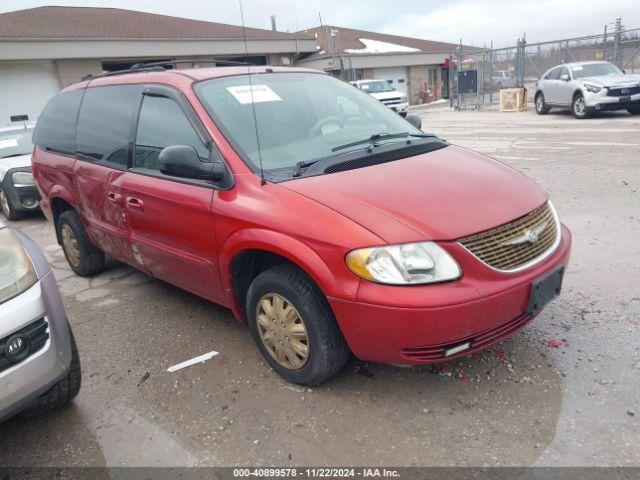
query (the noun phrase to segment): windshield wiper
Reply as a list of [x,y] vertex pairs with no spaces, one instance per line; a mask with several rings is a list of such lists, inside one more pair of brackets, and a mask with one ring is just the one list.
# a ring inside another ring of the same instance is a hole
[[383,133],[376,133],[365,139],[360,140],[337,146],[332,148],[333,153],[334,152],[348,148],[368,143],[374,143],[380,140],[394,139],[396,138],[419,137],[430,137],[435,136],[430,134],[411,133],[407,132],[395,133],[381,132]]
[[[422,138],[437,137],[433,134],[401,132],[403,133],[388,133],[384,132],[372,135],[366,139],[361,140],[337,146],[332,148],[332,152],[343,150],[350,147],[362,145],[368,143],[374,143],[379,140],[414,137]],[[344,152],[333,155],[325,156],[308,160],[303,160],[296,163],[293,168],[292,177],[299,177],[302,173],[302,168],[306,168],[319,162],[348,152]]]

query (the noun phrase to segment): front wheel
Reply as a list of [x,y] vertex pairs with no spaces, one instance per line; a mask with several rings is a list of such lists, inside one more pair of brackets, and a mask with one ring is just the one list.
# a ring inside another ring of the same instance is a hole
[[535,103],[536,113],[540,115],[543,115],[548,113],[550,109],[546,105],[545,101],[544,96],[542,93],[538,93],[535,98]]
[[78,214],[73,209],[62,213],[59,218],[57,224],[58,232],[62,245],[65,256],[70,266],[75,273],[80,276],[90,276],[100,272],[104,269],[105,261],[105,257],[104,253],[91,243]]
[[589,114],[585,101],[583,94],[578,94],[574,96],[571,107],[573,116],[578,119],[583,119],[588,118]]
[[11,201],[6,195],[3,190],[0,190],[0,207],[3,213],[8,220],[13,221],[21,219],[23,216],[23,212],[16,210]]
[[264,358],[277,373],[288,381],[303,385],[317,385],[339,372],[345,366],[350,354],[339,327],[326,299],[318,287],[305,273],[293,266],[280,265],[263,272],[256,277],[249,288],[246,305],[250,331]]

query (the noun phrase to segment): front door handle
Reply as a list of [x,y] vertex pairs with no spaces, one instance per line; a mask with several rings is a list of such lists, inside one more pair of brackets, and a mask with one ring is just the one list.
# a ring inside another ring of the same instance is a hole
[[118,205],[121,205],[122,201],[122,197],[120,194],[113,192],[109,192],[107,196],[109,200],[110,201]]
[[128,208],[135,209],[143,211],[144,209],[144,205],[143,201],[137,198],[133,197],[128,197],[126,200],[126,205]]

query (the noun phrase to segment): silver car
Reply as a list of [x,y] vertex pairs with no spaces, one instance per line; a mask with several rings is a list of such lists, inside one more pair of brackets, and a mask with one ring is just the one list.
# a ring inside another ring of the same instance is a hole
[[598,61],[569,63],[552,68],[545,73],[537,84],[535,96],[535,106],[537,114],[546,114],[552,108],[570,109],[575,117],[581,119],[586,118],[595,112],[626,109],[633,114],[640,114],[640,75],[634,75],[626,74],[616,66],[608,62]]
[[51,267],[41,251],[28,237],[10,229],[0,222],[0,422],[21,411],[27,417],[67,405],[79,392],[81,380],[80,363],[75,343]]

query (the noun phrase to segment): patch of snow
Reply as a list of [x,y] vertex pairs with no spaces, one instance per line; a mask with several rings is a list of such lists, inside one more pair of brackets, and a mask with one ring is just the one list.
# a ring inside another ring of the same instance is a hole
[[345,53],[375,53],[410,52],[417,52],[421,50],[414,48],[405,46],[371,39],[362,38],[358,40],[366,46],[362,49],[346,49]]

